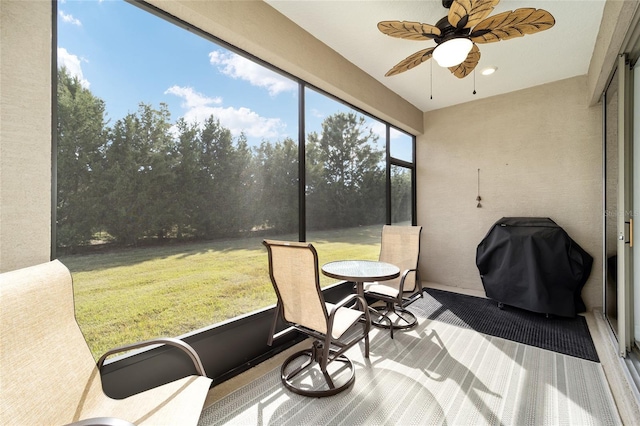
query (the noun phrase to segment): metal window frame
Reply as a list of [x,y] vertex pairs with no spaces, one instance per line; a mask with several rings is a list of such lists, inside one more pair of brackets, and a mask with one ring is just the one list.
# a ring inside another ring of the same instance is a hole
[[[385,125],[386,129],[386,208],[387,224],[391,222],[390,171],[391,164],[410,169],[412,174],[412,224],[416,225],[416,137],[367,112],[220,39],[154,6],[139,0],[124,0],[129,3],[257,63],[298,83],[299,90],[298,109],[299,189],[299,238],[301,242],[306,238],[305,161],[305,89],[311,89]],[[279,347],[271,348],[266,346],[266,334],[263,326],[265,316],[271,317],[273,307],[269,307],[204,329],[198,330],[180,337],[198,350],[214,385],[226,380],[250,368],[257,363],[296,343],[300,337],[293,333],[282,341]],[[175,351],[170,347],[160,347],[117,358],[105,364],[103,375],[103,384],[106,392],[115,397],[123,397],[136,393],[158,381],[163,381],[176,372],[167,373],[166,363],[175,364]],[[51,125],[52,130],[51,174],[51,259],[56,259],[57,150],[57,0],[52,0],[51,79],[52,112]],[[391,127],[412,137],[412,161],[408,162],[390,157],[390,131]],[[338,300],[351,292],[350,283],[338,283],[322,290],[328,301]],[[139,373],[142,364],[150,377],[146,380],[131,380],[133,368]],[[221,347],[233,346],[233,350],[219,351]],[[243,341],[242,347],[236,347],[236,341]],[[264,335],[264,339],[255,339],[256,335]]]

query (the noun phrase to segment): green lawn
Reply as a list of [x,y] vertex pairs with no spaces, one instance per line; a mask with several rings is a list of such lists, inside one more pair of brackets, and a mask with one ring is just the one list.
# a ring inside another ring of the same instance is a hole
[[[276,299],[268,274],[267,252],[260,237],[234,240],[203,242],[187,244],[171,244],[160,247],[133,248],[94,254],[64,256],[59,259],[72,271],[77,319],[96,359],[108,349],[127,343],[163,336],[177,336],[274,304]],[[344,259],[378,259],[381,225],[308,234],[308,241],[313,243],[318,252],[320,265],[330,261]],[[327,285],[336,281],[321,275],[321,285]],[[290,240],[298,240],[294,234],[272,238]]]

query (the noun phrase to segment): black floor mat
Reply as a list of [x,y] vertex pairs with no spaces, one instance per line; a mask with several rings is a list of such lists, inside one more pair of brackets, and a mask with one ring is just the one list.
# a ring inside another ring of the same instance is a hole
[[475,330],[482,333],[588,360],[600,362],[584,316],[578,316],[574,318],[552,317],[548,318],[544,315],[505,305],[502,310],[497,307],[497,303],[493,300],[433,289],[425,289],[424,297],[411,304],[408,309],[420,316]]

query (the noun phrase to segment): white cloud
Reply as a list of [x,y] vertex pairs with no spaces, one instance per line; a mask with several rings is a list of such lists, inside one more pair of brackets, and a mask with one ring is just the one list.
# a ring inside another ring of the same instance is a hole
[[186,111],[182,117],[188,122],[201,124],[212,115],[219,120],[222,126],[229,129],[235,137],[242,133],[249,137],[260,138],[271,138],[281,136],[286,126],[281,119],[263,117],[248,108],[243,107],[239,108],[227,107],[221,107],[222,99],[218,97],[214,98],[207,97],[199,93],[188,87],[172,86],[164,93],[176,95],[184,100],[181,105]]
[[60,10],[59,15],[63,22],[72,24],[78,26],[82,26],[82,25],[81,21],[75,18],[70,14],[67,14]]
[[180,105],[184,108],[189,110],[203,108],[211,104],[221,104],[223,99],[219,97],[215,98],[209,98],[195,91],[189,87],[182,87],[175,85],[165,91],[165,94],[172,94],[184,99],[184,102]]
[[220,51],[214,51],[209,53],[209,60],[212,65],[218,65],[218,71],[235,79],[240,79],[248,81],[251,85],[266,88],[271,96],[275,96],[282,92],[293,91],[297,91],[297,83],[274,72],[254,62],[234,53],[227,53]]
[[368,124],[371,129],[373,133],[379,137],[379,140],[384,141],[386,140],[386,126],[384,123],[377,121],[372,122],[374,123],[370,122]]
[[84,88],[88,89],[90,85],[89,81],[84,78],[81,66],[82,62],[87,62],[86,60],[79,57],[70,53],[64,48],[58,47],[57,52],[58,68],[65,67],[68,71],[71,76],[78,78],[81,84]]

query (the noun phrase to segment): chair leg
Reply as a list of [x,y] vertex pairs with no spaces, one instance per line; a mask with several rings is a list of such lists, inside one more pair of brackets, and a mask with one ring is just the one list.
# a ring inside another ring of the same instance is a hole
[[[283,363],[281,370],[281,376],[283,381],[292,379],[307,368],[314,362],[313,358],[312,350],[308,349],[308,350],[301,351],[294,354],[296,358],[303,356],[308,357],[308,360],[306,361],[294,370],[286,374],[285,373],[285,368],[288,364],[288,362]],[[293,358],[286,360],[289,361],[293,360]]]
[[[396,316],[397,320],[394,324],[395,328],[405,329],[414,327],[417,323],[417,319],[413,313],[402,307],[394,304],[392,313]],[[404,325],[399,325],[400,321],[404,323]]]
[[394,312],[393,305],[393,303],[387,302],[387,307],[385,317],[386,318],[388,319],[389,323],[390,334],[390,338],[393,339],[394,337],[394,329],[393,322],[391,318],[388,314]]
[[[375,323],[376,326],[383,328],[390,328],[391,332],[391,336],[393,339],[393,329],[407,329],[413,327],[417,324],[417,319],[413,313],[401,306],[391,302],[386,302],[386,306],[384,308],[377,311],[380,317]],[[383,317],[389,320],[389,325],[382,321]]]
[[[281,379],[286,388],[293,392],[304,396],[321,397],[334,395],[346,389],[354,383],[355,379],[355,368],[351,360],[344,355],[341,355],[332,357],[332,349],[326,350],[322,342],[318,341],[314,341],[312,348],[297,352],[293,354],[285,360],[281,368]],[[345,365],[338,369],[338,376],[332,376],[328,369],[329,364],[335,362]],[[302,357],[307,358],[302,364],[289,372],[287,371],[290,364]],[[324,378],[319,383],[316,379],[320,377]],[[340,373],[343,368],[347,368],[348,371]],[[306,371],[308,374],[301,375]],[[297,376],[301,377],[296,381]]]
[[[370,309],[377,314],[377,319],[372,320],[372,324],[378,327],[383,328],[390,328],[390,336],[392,340],[394,336],[393,329],[393,323],[391,319],[388,315],[389,313],[393,312],[393,307],[391,303],[385,301],[385,307],[371,308]],[[386,324],[388,321],[388,325]]]
[[370,348],[369,339],[369,335],[368,332],[365,336],[364,341],[365,339],[365,352],[364,356],[365,358],[369,358]]

